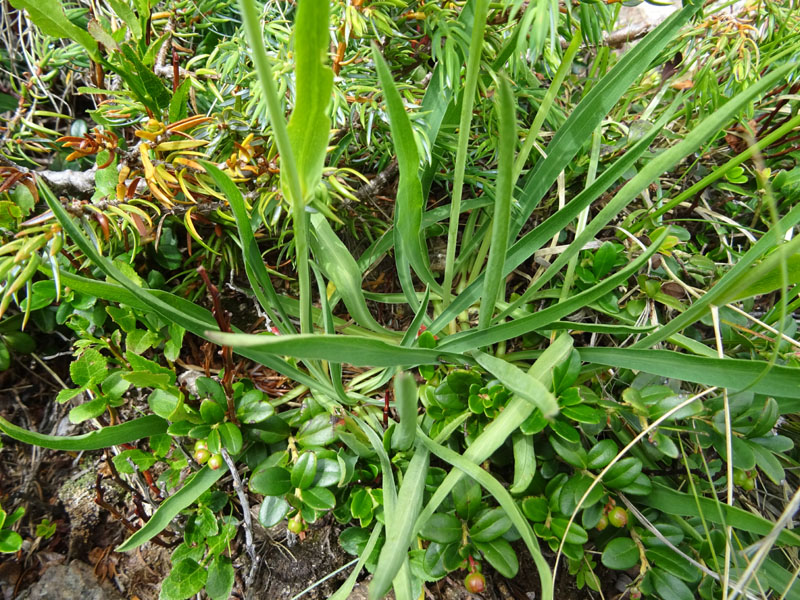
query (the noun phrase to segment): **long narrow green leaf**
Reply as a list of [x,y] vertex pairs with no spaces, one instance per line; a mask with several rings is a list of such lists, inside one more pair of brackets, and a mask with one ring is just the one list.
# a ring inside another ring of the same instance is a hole
[[550,322],[560,319],[599,299],[634,275],[641,267],[656,251],[666,237],[666,230],[648,249],[627,266],[605,280],[565,301],[551,306],[528,316],[497,324],[486,330],[469,330],[449,336],[440,343],[439,348],[451,352],[466,352],[474,348],[478,348],[523,335],[536,329],[546,328]]
[[[89,259],[109,277],[114,279],[151,311],[155,312],[166,319],[175,323],[187,330],[209,339],[206,334],[209,330],[218,329],[214,320],[209,321],[198,307],[172,294],[162,292],[158,294],[140,287],[115,267],[111,261],[101,255],[75,224],[60,202],[56,200],[49,188],[41,180],[39,184],[42,195],[65,231]],[[330,385],[321,380],[311,378],[284,362],[285,366],[294,374],[289,376],[299,382],[308,382],[308,386],[331,395],[335,395]],[[272,357],[264,356],[265,360],[258,360],[264,364],[272,363],[278,365]],[[97,296],[96,292],[92,289],[91,294]],[[64,273],[65,281],[68,274]],[[175,308],[182,305],[182,309]]]
[[[535,117],[526,135],[524,144],[514,164],[513,180],[515,184],[539,135],[540,130],[551,109],[556,97],[567,74],[571,72],[572,64],[575,56],[581,45],[581,31],[575,31],[571,42],[561,59],[558,69],[550,84],[538,109]],[[540,7],[545,2],[539,2]]]
[[[384,515],[387,537],[391,536],[399,528],[403,525],[399,520],[397,490],[391,461],[380,438],[375,431],[363,420],[354,416],[353,418],[368,438],[379,459],[381,469]],[[410,599],[410,570],[403,567],[408,561],[406,554],[402,560],[399,571],[393,578],[395,585],[397,599]]]
[[348,578],[332,596],[327,600],[347,600],[355,585],[366,562],[371,555],[380,538],[383,528],[380,523],[376,523],[364,549],[356,565]]
[[[491,422],[486,427],[463,454],[464,459],[477,465],[490,457],[535,409],[531,403],[522,398],[513,396],[502,412]],[[572,350],[572,338],[565,333],[559,336],[541,355],[527,372],[542,382],[551,381],[553,368],[562,362]],[[427,522],[464,474],[459,471],[451,471],[444,479],[420,514],[415,524],[414,531],[418,532]]]
[[[427,288],[420,302],[420,306],[414,318],[402,338],[400,345],[404,347],[411,347],[415,342],[421,326],[427,317],[427,310],[430,294],[430,290]],[[378,377],[370,383],[369,389],[374,390],[382,389],[399,370],[398,368],[388,368],[383,371],[380,377]]]
[[358,265],[352,255],[334,232],[326,218],[322,214],[311,214],[311,223],[313,228],[312,247],[317,264],[323,272],[335,285],[350,314],[357,323],[371,330],[385,334],[387,332],[372,316],[367,307],[361,285],[361,274]]
[[[513,187],[512,175],[514,164],[514,155],[516,143],[516,119],[514,99],[509,82],[502,76],[497,84],[498,98],[496,108],[499,124],[497,181],[495,193],[495,204],[492,220],[491,244],[486,267],[486,275],[479,315],[478,329],[485,329],[490,323],[496,301],[502,298],[504,287],[503,265],[506,257],[508,244]],[[447,289],[445,298],[450,295]],[[457,208],[454,200],[453,209]],[[451,227],[455,226],[451,220]]]
[[[53,195],[49,188],[40,179],[39,186],[43,197],[68,235],[88,258],[109,277],[118,282],[149,311],[154,311],[169,321],[174,322],[187,330],[209,339],[204,333],[217,328],[216,321],[201,308],[172,294],[163,292],[157,293],[140,287],[121,272],[106,257],[102,256],[77,226],[61,204]],[[298,369],[292,367],[283,361],[276,362],[273,357],[263,356],[263,359],[254,359],[268,366],[272,363],[276,369],[298,381],[332,395],[336,395],[329,385],[309,377]],[[62,272],[65,281],[71,278],[69,272]],[[100,284],[97,292],[93,287],[90,293],[95,296],[99,295]],[[276,368],[282,362],[283,368]],[[287,367],[291,374],[286,373]]]
[[[281,158],[281,185],[290,202],[292,210],[296,261],[300,298],[300,320],[302,333],[311,333],[311,323],[310,274],[308,264],[308,248],[305,203],[303,188],[283,112],[273,76],[270,60],[267,56],[261,28],[261,21],[253,0],[240,0],[240,4],[245,32],[250,45],[257,74],[265,94],[267,108],[275,139]],[[311,163],[305,163],[308,168]]]
[[39,186],[41,194],[66,233],[93,264],[109,277],[117,281],[151,310],[155,310],[185,329],[190,330],[201,327],[208,328],[208,323],[196,317],[196,311],[180,312],[161,300],[153,294],[139,286],[126,276],[107,258],[101,255],[95,247],[75,224],[70,216],[48,187],[40,179]]
[[[312,268],[316,277],[323,319],[323,326],[326,334],[333,334],[335,333],[330,305],[327,298],[325,282],[319,269],[312,263]],[[335,362],[328,362],[328,369],[332,385],[340,402],[345,405],[353,403],[347,396],[342,379],[343,372],[341,363]]]
[[529,522],[522,513],[520,508],[503,485],[478,465],[459,454],[434,442],[420,430],[418,434],[421,443],[425,445],[433,454],[457,468],[464,474],[468,475],[486,489],[497,501],[513,524],[525,543],[538,570],[543,599],[552,599],[552,572],[548,563],[544,558]]
[[800,581],[795,574],[791,573],[774,561],[767,559],[761,564],[759,577],[766,576],[772,589],[778,594],[783,594],[785,590],[787,593],[782,598],[786,600],[800,600]]
[[473,351],[472,353],[479,365],[496,377],[508,390],[532,403],[536,408],[540,409],[545,417],[549,418],[555,416],[559,410],[558,403],[552,392],[543,384],[541,380],[521,370],[505,360],[479,351]]
[[569,330],[577,332],[591,332],[624,335],[635,335],[649,332],[655,329],[656,325],[639,326],[610,324],[590,323],[567,321],[556,321],[549,324],[548,328],[554,330]]
[[508,491],[513,494],[521,494],[528,488],[536,472],[536,460],[533,435],[526,435],[517,430],[512,436],[512,441],[514,461],[514,476],[512,484]]
[[[720,130],[755,98],[778,85],[795,66],[790,63],[776,70],[734,97],[695,127],[678,143],[664,151],[649,162],[608,202],[569,246],[525,292],[506,312],[510,312],[553,278],[572,257],[579,253],[585,244],[591,240],[631,202],[643,188],[667,171],[685,156],[695,151],[708,139]],[[653,339],[660,335],[660,330],[644,339]],[[641,348],[645,340],[640,340],[637,344]]]
[[[460,85],[460,81],[451,82],[451,86],[442,88],[442,81],[444,77],[442,71],[446,70],[446,65],[440,61],[435,67],[421,104],[420,113],[424,115],[425,133],[432,146],[436,149],[439,132],[447,126],[456,126],[460,112],[460,105],[452,100],[458,91],[454,87]],[[482,74],[482,81],[488,81],[492,73],[500,72],[515,51],[520,29],[516,27],[510,37],[506,39],[504,45],[498,53],[490,68]],[[474,18],[474,4],[466,3],[461,10],[458,17],[457,23],[463,25],[465,35],[471,38],[471,34]],[[439,163],[434,154],[434,158],[424,171],[422,176],[423,194],[427,197],[434,174],[438,171]]]
[[474,7],[475,11],[466,68],[466,76],[461,98],[461,107],[453,179],[453,188],[450,211],[443,285],[443,303],[445,307],[449,304],[454,274],[455,250],[459,228],[468,143],[471,133],[470,128],[484,41],[484,33],[489,7],[489,0],[475,0]]
[[546,149],[547,157],[539,161],[528,175],[520,200],[520,207],[512,226],[512,236],[516,236],[558,176],[590,137],[594,130],[633,83],[645,71],[666,45],[701,6],[689,5],[669,16],[661,25],[651,32],[629,51],[625,53],[621,59],[583,99],[556,133]]
[[[736,289],[731,291],[729,296],[719,300],[720,305],[728,304],[757,296],[769,294],[780,289],[785,285],[792,286],[800,284],[800,253],[796,253],[797,246],[800,242],[800,238],[795,238],[790,242],[784,245],[780,252],[774,252],[760,263],[754,266],[746,276],[737,283]],[[782,271],[785,266],[787,279],[783,281]]]
[[430,297],[430,290],[427,288],[420,302],[420,306],[406,332],[405,332],[401,341],[401,345],[404,346],[409,347],[413,345],[427,316],[427,310]]
[[329,45],[329,0],[303,0],[298,6],[294,29],[294,48],[296,87],[296,101],[288,126],[288,134],[297,164],[304,205],[319,185],[324,164],[326,149],[330,135],[331,121],[327,110],[332,98],[334,73],[331,68],[325,64]]
[[210,163],[204,161],[203,165],[226,196],[233,212],[242,246],[245,270],[252,289],[262,307],[281,333],[285,334],[294,333],[294,328],[279,299],[272,283],[253,234],[250,218],[247,212],[241,192],[225,173]]
[[[61,273],[64,283],[74,290],[113,302],[124,304],[142,312],[154,311],[153,305],[145,298],[130,292],[127,288],[115,284],[88,279],[65,271]],[[200,306],[172,294],[159,290],[146,290],[147,293],[169,305],[178,313],[192,317],[191,321],[178,322],[187,330],[200,337],[204,337],[205,332],[216,327],[216,322],[210,312]],[[251,349],[243,349],[237,353],[278,372],[297,382],[330,395],[335,395],[335,391],[323,382],[318,381],[296,367],[274,355]],[[155,309],[158,314],[168,320],[172,319],[172,312],[161,312]]]
[[207,331],[205,337],[218,344],[231,346],[238,352],[248,348],[279,355],[290,356],[304,360],[326,360],[360,366],[387,367],[427,364],[437,364],[443,359],[458,364],[469,361],[460,354],[435,349],[413,348],[394,345],[377,339],[360,336],[350,336],[319,334],[303,334],[283,336],[277,336],[223,333],[216,331]]
[[730,270],[704,295],[693,303],[691,307],[662,326],[654,332],[634,343],[632,348],[647,348],[667,338],[700,319],[706,312],[711,304],[717,304],[736,289],[742,279],[747,276],[751,266],[771,249],[781,242],[782,233],[800,222],[800,203],[791,209],[778,223],[777,227],[769,230],[743,255],[738,259]]
[[397,512],[387,523],[387,537],[380,554],[374,576],[369,588],[369,600],[376,600],[384,597],[407,557],[407,552],[413,538],[413,526],[419,514],[425,489],[425,481],[429,464],[429,452],[422,444],[418,443],[401,484],[397,499]]
[[800,115],[797,115],[773,131],[756,141],[745,150],[727,162],[721,165],[697,182],[689,187],[673,198],[665,202],[659,207],[647,214],[646,220],[635,223],[631,226],[631,232],[635,233],[641,229],[648,221],[652,221],[672,210],[683,202],[693,198],[704,189],[722,177],[733,168],[745,162],[761,151],[775,142],[784,138],[800,124]]
[[182,488],[163,501],[143,527],[130,536],[126,541],[116,548],[116,552],[125,552],[133,549],[148,541],[163,531],[180,512],[190,506],[206,491],[227,472],[227,465],[216,470],[212,470],[206,466],[199,471],[187,478]]
[[[655,484],[651,493],[639,498],[645,505],[650,506],[668,514],[685,517],[690,516],[698,517],[702,516],[707,520],[718,524],[727,525],[759,535],[767,535],[772,529],[773,523],[757,514],[734,506],[730,506],[711,498],[699,497],[677,491],[660,484]],[[779,542],[794,546],[800,546],[800,535],[790,530],[784,530],[778,537]]]
[[[568,225],[585,207],[589,205],[628,171],[648,148],[668,120],[662,118],[645,137],[640,140],[615,162],[590,186],[573,199],[564,207],[524,236],[509,249],[503,268],[503,275],[507,276],[521,264],[529,258],[559,231]],[[461,312],[465,310],[479,299],[486,274],[484,272],[461,293],[429,326],[430,331],[438,333]]]
[[85,434],[73,436],[54,436],[42,434],[19,427],[0,417],[0,431],[12,438],[26,444],[50,449],[66,451],[84,451],[101,449],[131,442],[166,432],[168,424],[164,419],[155,415],[149,415],[117,425],[110,426]]
[[[680,353],[668,350],[658,350],[596,347],[580,349],[581,358],[586,362],[621,368],[632,369],[665,377],[677,377],[683,380],[709,386],[725,387],[734,390],[746,389],[755,378],[760,375],[768,363],[762,361],[727,358],[713,358]],[[792,367],[775,365],[768,374],[751,388],[755,393],[765,394],[778,398],[800,399],[800,369]],[[781,406],[781,413],[794,411],[800,405],[794,402],[789,405]]]
[[[396,151],[399,169],[398,189],[395,204],[395,216],[394,220],[396,252],[407,260],[421,279],[434,290],[442,289],[430,269],[427,252],[422,237],[423,232],[421,227],[424,202],[419,174],[420,161],[411,124],[393,80],[388,66],[377,48],[373,46],[373,55],[379,80],[384,94],[394,146]],[[403,273],[403,265],[398,262],[398,271]]]

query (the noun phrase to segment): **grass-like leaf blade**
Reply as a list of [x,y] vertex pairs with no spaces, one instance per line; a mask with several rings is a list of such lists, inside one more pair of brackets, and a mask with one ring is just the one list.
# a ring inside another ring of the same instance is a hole
[[216,470],[212,470],[206,466],[188,478],[181,489],[164,500],[148,521],[116,549],[117,553],[131,550],[150,540],[166,528],[177,514],[190,506],[207,490],[227,472],[227,465]]
[[442,341],[439,347],[450,352],[464,352],[523,335],[533,330],[546,327],[549,322],[555,321],[576,311],[600,298],[632,276],[657,250],[666,236],[666,230],[648,249],[627,266],[605,280],[565,301],[551,306],[528,316],[497,324],[486,330],[469,330],[449,336]]
[[647,348],[669,337],[698,320],[709,310],[709,306],[731,298],[736,292],[741,281],[748,276],[751,266],[769,251],[781,242],[781,232],[785,232],[800,221],[800,203],[791,209],[784,217],[779,220],[777,226],[769,229],[744,255],[740,256],[728,272],[707,292],[693,303],[691,307],[644,338],[633,344],[633,348]]
[[500,297],[504,288],[503,264],[505,260],[508,244],[513,185],[512,176],[514,164],[514,154],[516,143],[516,119],[514,97],[506,77],[500,77],[497,86],[498,97],[496,108],[499,124],[497,181],[495,192],[495,203],[492,220],[491,243],[486,267],[483,293],[479,313],[478,329],[485,329],[490,323],[496,302]]
[[633,83],[650,65],[666,45],[699,8],[699,4],[687,6],[673,14],[629,51],[625,53],[618,63],[591,89],[556,133],[546,149],[547,157],[539,161],[534,168],[526,177],[526,182],[520,198],[520,207],[512,226],[512,236],[516,236],[542,198],[561,172],[574,157],[595,129]]
[[[389,67],[376,47],[373,47],[373,55],[379,80],[383,91],[399,168],[399,180],[395,206],[395,215],[394,219],[396,252],[407,260],[419,277],[435,291],[441,288],[430,269],[427,252],[422,237],[422,217],[424,205],[419,169],[419,155],[410,121],[405,111],[402,99],[395,86]],[[398,261],[398,271],[402,270],[402,264]]]
[[293,149],[304,202],[314,193],[322,173],[331,126],[331,121],[327,109],[332,97],[334,73],[325,63],[329,44],[329,0],[304,0],[298,4],[294,30],[294,47],[296,86],[296,102],[288,124],[289,139]]
[[243,258],[246,273],[252,289],[262,307],[281,333],[286,334],[295,332],[293,327],[274,289],[252,231],[251,222],[240,190],[223,171],[206,161],[203,165],[227,198],[233,212],[242,246]]
[[[655,484],[651,493],[640,498],[643,503],[667,514],[685,517],[691,516],[702,517],[711,522],[723,525],[727,524],[739,529],[760,535],[767,535],[772,529],[775,524],[759,515],[734,506],[730,506],[711,498],[699,497],[678,491],[659,484]],[[800,535],[790,530],[784,530],[778,537],[779,542],[794,546],[800,546]]]
[[99,430],[84,434],[72,436],[55,436],[38,433],[15,425],[0,417],[0,431],[12,438],[23,443],[49,449],[67,451],[87,451],[107,448],[116,445],[128,443],[167,431],[168,423],[163,419],[155,415],[149,415],[120,424],[106,427]]
[[[503,267],[503,275],[507,276],[545,244],[559,231],[565,227],[587,206],[596,199],[629,170],[648,148],[666,123],[666,119],[661,119],[645,137],[640,140],[603,172],[599,178],[566,205],[516,242],[509,248]],[[429,329],[436,334],[449,322],[479,299],[486,274],[484,271],[430,324]]]
[[473,351],[472,353],[479,365],[496,377],[508,390],[532,403],[535,407],[540,409],[545,417],[553,417],[559,412],[558,402],[552,392],[543,384],[541,380],[521,370],[507,361],[479,351]]
[[[463,454],[463,458],[478,465],[492,455],[535,409],[531,403],[522,398],[513,397],[504,409],[483,431]],[[553,369],[567,357],[572,349],[572,338],[567,334],[561,334],[542,354],[531,367],[528,373],[543,382],[551,380]],[[436,490],[418,518],[414,530],[419,531],[445,499],[462,476],[461,471],[451,471]]]
[[[771,73],[731,99],[689,132],[680,142],[662,152],[651,160],[599,212],[569,246],[526,291],[515,304],[523,302],[533,293],[549,281],[591,240],[631,202],[643,188],[669,169],[685,156],[697,150],[703,143],[721,129],[753,99],[778,85],[781,80],[790,72],[794,65],[788,64]],[[660,329],[644,339],[656,339],[661,335]],[[641,340],[636,344],[642,348],[645,341]],[[686,313],[680,316],[685,318]]]
[[543,599],[552,600],[552,573],[549,565],[542,555],[537,541],[529,522],[522,513],[520,508],[503,485],[479,466],[462,455],[434,442],[420,430],[418,434],[421,443],[434,454],[472,478],[488,491],[497,501],[513,524],[524,541],[538,570]]
[[361,272],[356,261],[344,244],[334,232],[326,218],[321,214],[311,214],[310,220],[313,230],[311,241],[312,247],[317,264],[323,272],[335,285],[350,314],[356,322],[364,327],[383,334],[388,333],[372,316],[367,306],[361,286]]
[[407,552],[413,537],[413,527],[421,508],[429,462],[429,452],[422,444],[418,444],[407,469],[398,493],[396,513],[387,524],[387,534],[385,543],[381,550],[373,579],[369,587],[369,599],[374,600],[384,597],[407,557]]
[[[714,358],[685,354],[669,350],[661,350],[593,347],[579,349],[582,360],[592,363],[621,368],[637,370],[665,377],[678,377],[682,380],[709,386],[725,387],[734,390],[746,389],[769,364],[761,361],[727,358]],[[772,367],[769,373],[751,388],[754,392],[768,395],[778,398],[800,399],[800,369],[777,365]],[[792,402],[790,406],[784,401],[778,401],[782,413],[792,412],[800,408],[800,402]]]
[[442,358],[458,364],[468,361],[462,355],[437,349],[412,348],[394,345],[377,339],[360,336],[349,336],[321,334],[303,334],[284,336],[275,336],[240,334],[228,334],[215,331],[207,331],[205,337],[219,344],[231,346],[234,350],[252,348],[275,354],[290,356],[304,360],[326,360],[360,366],[387,367],[428,364],[438,364]]

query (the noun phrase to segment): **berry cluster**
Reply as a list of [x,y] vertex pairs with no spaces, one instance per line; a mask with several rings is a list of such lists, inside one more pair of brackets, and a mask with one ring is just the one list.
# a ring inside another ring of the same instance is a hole
[[208,450],[208,446],[206,440],[198,440],[195,444],[193,457],[197,463],[202,465],[207,463],[210,469],[215,470],[219,469],[223,463],[223,457],[219,454],[213,454]]

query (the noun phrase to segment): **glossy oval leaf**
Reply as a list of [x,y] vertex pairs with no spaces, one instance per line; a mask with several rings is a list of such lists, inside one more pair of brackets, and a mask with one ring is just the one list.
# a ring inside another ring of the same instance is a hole
[[289,472],[285,468],[279,467],[257,468],[250,479],[249,486],[252,491],[267,496],[281,496],[292,489],[291,476]]
[[477,517],[468,530],[472,540],[476,542],[489,542],[503,535],[511,528],[512,524],[509,518],[501,508],[496,508],[485,511]]
[[608,465],[617,454],[618,448],[615,442],[610,439],[605,439],[592,446],[588,453],[587,462],[587,468],[596,470],[601,469]]
[[515,552],[507,540],[499,538],[488,542],[475,542],[475,546],[479,549],[488,562],[504,577],[511,579],[515,577],[519,569],[519,563]]
[[266,496],[259,509],[259,521],[265,528],[269,528],[278,524],[288,513],[292,508],[283,497],[275,496]]
[[313,509],[319,511],[331,510],[336,504],[336,500],[332,492],[326,488],[314,487],[302,491],[302,500],[304,504]]
[[460,540],[462,535],[462,525],[460,520],[452,515],[441,513],[435,513],[420,530],[419,535],[424,538],[442,544],[447,544],[454,543]]
[[629,537],[620,537],[612,540],[607,544],[601,556],[601,561],[607,568],[615,570],[626,570],[638,564],[640,558],[639,549],[635,542]]
[[297,461],[292,468],[291,475],[291,484],[296,488],[305,488],[310,487],[316,475],[317,465],[317,455],[313,452],[304,452],[299,457]]

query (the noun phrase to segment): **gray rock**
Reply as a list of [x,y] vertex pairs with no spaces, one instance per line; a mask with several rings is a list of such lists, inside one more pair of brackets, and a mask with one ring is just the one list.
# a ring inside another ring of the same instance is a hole
[[99,583],[91,567],[83,562],[75,560],[68,565],[58,565],[48,568],[37,582],[19,596],[19,600],[123,600],[123,596],[118,593],[110,582]]

